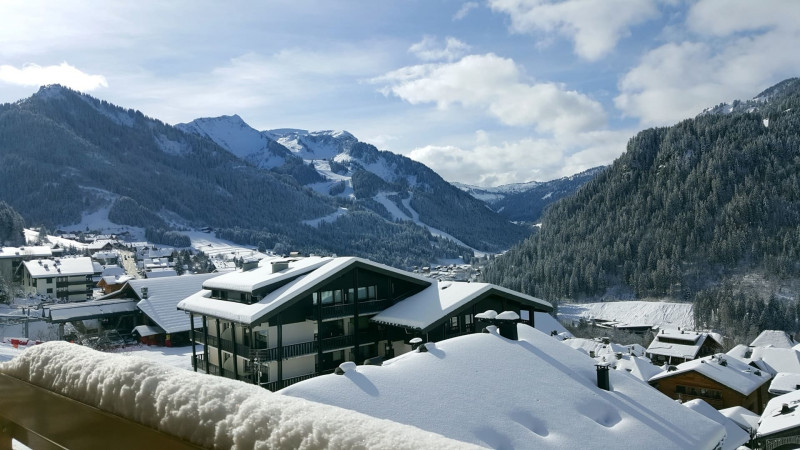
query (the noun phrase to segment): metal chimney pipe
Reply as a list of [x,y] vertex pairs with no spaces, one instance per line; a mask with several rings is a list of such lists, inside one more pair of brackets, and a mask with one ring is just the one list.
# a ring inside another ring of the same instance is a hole
[[597,376],[597,384],[599,388],[610,392],[609,369],[610,369],[609,364],[595,364]]

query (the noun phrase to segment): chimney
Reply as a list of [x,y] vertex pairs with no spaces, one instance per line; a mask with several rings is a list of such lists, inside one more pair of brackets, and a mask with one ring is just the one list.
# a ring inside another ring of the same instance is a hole
[[509,340],[518,340],[518,335],[517,324],[520,318],[518,314],[512,311],[505,311],[495,316],[495,322],[498,327],[499,334]]
[[[243,272],[249,271],[258,267],[259,260],[257,259],[252,259],[245,261],[242,263],[242,267],[241,267]],[[274,264],[273,266],[273,272],[275,271]]]
[[147,299],[148,297],[148,287],[142,287],[141,289],[141,293],[142,299]]
[[476,323],[476,329],[487,333],[486,328],[492,325],[495,325],[495,319],[497,316],[497,312],[493,310],[489,310],[475,315]]
[[278,261],[274,261],[271,263],[272,269],[272,273],[276,273],[288,269],[289,265],[289,261],[287,260],[282,260]]
[[412,351],[417,349],[422,343],[422,339],[419,337],[414,337],[416,338],[412,338],[409,342],[410,343],[412,347]]
[[610,391],[609,370],[609,364],[596,364],[597,382],[597,386],[601,389],[608,391]]

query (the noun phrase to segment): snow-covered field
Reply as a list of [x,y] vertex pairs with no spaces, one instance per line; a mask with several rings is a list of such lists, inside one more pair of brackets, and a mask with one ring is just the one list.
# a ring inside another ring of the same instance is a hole
[[677,303],[653,301],[620,301],[618,302],[606,302],[579,304],[563,304],[558,307],[558,318],[563,322],[578,322],[581,318],[588,319],[600,319],[614,321],[630,325],[649,325],[668,328],[680,328],[694,329],[692,303]]
[[198,231],[181,232],[191,239],[191,246],[197,250],[201,251],[212,258],[216,257],[224,259],[257,257],[262,258],[268,256],[259,252],[252,247],[236,244],[230,241],[218,238],[213,233],[209,233]]

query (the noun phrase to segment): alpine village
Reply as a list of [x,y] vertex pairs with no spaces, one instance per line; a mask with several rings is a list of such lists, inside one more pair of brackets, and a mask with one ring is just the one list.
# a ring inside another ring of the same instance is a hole
[[[473,161],[454,142],[441,161],[422,150],[386,151],[380,138],[359,138],[348,131],[255,128],[234,112],[170,124],[114,102],[134,98],[59,81],[37,82],[31,94],[0,103],[0,449],[187,448],[417,449],[470,448],[770,449],[800,449],[800,78],[780,78],[736,100],[707,104],[666,124],[637,127],[622,117],[613,132],[627,136],[606,157],[586,158],[557,172],[535,171],[504,179],[508,166],[480,176],[466,175],[500,166],[511,145],[490,147],[479,131]],[[358,83],[405,108],[438,102],[427,117],[446,139],[449,130],[438,114],[458,115],[477,104],[511,128],[514,95],[501,96],[509,105],[493,104],[475,84],[502,75],[501,63],[463,80],[455,70],[503,56],[480,51],[478,33],[471,44],[429,35],[406,51],[425,62]],[[483,17],[507,17],[508,39],[550,38],[537,52],[560,46],[582,65],[610,55],[581,39],[588,22],[548,22],[561,6],[582,2],[492,2],[458,2],[452,27]],[[508,93],[550,88],[534,126],[561,145],[569,146],[585,131],[560,132],[558,97],[565,95],[586,111],[604,103],[574,90],[591,82],[546,83],[528,78],[521,64],[509,66]],[[619,81],[613,104],[624,112],[636,71],[649,62],[667,71],[669,57],[689,41],[655,49]],[[652,7],[686,9],[687,30],[727,37],[719,28],[690,28],[710,1]],[[748,30],[735,47],[800,21],[798,14]],[[0,87],[32,74],[44,67],[7,65],[0,59]],[[646,33],[627,18],[629,28],[604,22],[622,53],[627,33]],[[470,94],[458,100],[432,100],[434,87],[457,97],[464,82]],[[616,119],[587,146],[597,152]],[[320,52],[313,74],[334,70]],[[297,84],[307,71],[290,53],[275,54],[298,65]],[[405,90],[430,79],[438,81],[412,95]],[[762,8],[752,6],[749,19],[758,25]],[[569,64],[553,60],[553,78]],[[285,97],[301,94],[287,80]],[[412,20],[398,12],[398,27]],[[761,70],[742,63],[740,73]],[[658,39],[675,39],[665,30]]]

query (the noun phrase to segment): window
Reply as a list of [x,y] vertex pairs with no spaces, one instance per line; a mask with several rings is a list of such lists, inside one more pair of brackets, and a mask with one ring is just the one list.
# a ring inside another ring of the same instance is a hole
[[47,288],[47,294],[51,294],[53,293],[53,289],[51,288]]
[[456,316],[450,318],[450,326],[451,330],[457,331],[459,328],[458,317]]
[[465,315],[464,316],[464,324],[468,326],[473,324],[473,318],[472,314],[467,314]]
[[53,282],[53,278],[51,277],[46,279],[47,284],[52,284]]

